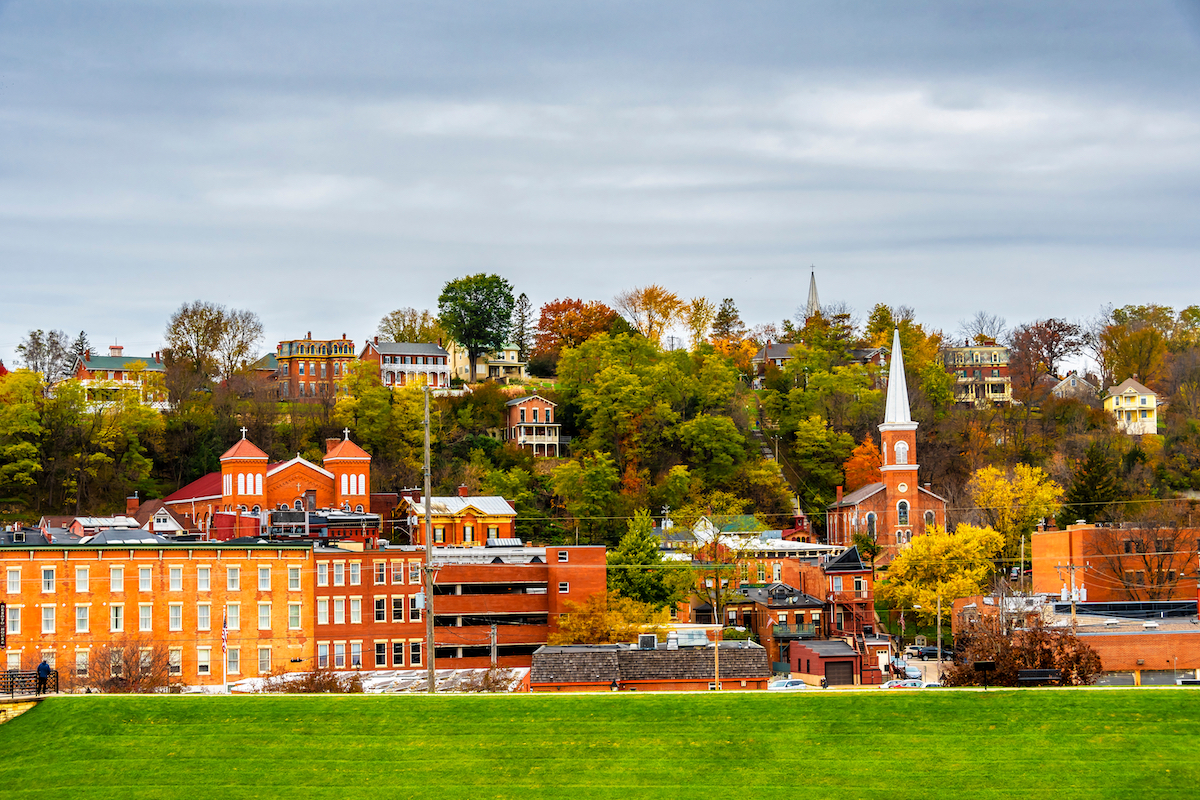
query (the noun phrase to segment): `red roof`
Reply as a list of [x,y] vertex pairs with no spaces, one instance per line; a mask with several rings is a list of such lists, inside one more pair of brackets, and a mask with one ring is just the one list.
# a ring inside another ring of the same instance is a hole
[[219,458],[222,461],[236,459],[252,459],[265,461],[268,457],[262,450],[246,439],[241,439],[223,455]]
[[326,462],[339,459],[370,459],[370,455],[355,443],[347,439],[344,439],[331,448],[326,454],[324,458]]
[[163,502],[167,504],[183,502],[198,498],[222,496],[222,472],[213,472],[196,480],[164,498]]

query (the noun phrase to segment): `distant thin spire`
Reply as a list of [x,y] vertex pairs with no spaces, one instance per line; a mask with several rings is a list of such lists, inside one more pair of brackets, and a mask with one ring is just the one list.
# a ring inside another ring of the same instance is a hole
[[911,419],[899,330],[895,328],[894,332],[888,385],[884,425],[911,423]]
[[820,305],[815,278],[815,269],[810,273],[810,284],[809,288],[806,312],[806,318],[810,318],[817,315],[820,311]]

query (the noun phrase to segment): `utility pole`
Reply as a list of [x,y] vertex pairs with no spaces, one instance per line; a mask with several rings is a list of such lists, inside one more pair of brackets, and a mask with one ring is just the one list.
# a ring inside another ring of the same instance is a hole
[[1087,570],[1087,566],[1076,565],[1072,562],[1066,566],[1056,566],[1055,568],[1061,577],[1066,570],[1070,577],[1070,587],[1069,592],[1071,607],[1071,613],[1072,629],[1073,633],[1077,632],[1077,610],[1076,605],[1079,600],[1080,591],[1076,584],[1076,572],[1083,572]]
[[492,666],[495,667],[497,663],[497,653],[498,649],[497,640],[497,626],[494,622],[490,627],[490,661]]
[[424,497],[425,557],[424,583],[426,626],[426,653],[428,693],[436,693],[436,681],[433,586],[434,582],[432,529],[431,518],[431,470],[430,447],[430,389],[426,383],[424,394]]
[[715,631],[714,652],[715,676],[715,687],[716,691],[721,691],[721,687],[719,663],[719,648],[721,636],[723,628],[721,624],[718,624]]
[[942,646],[942,597],[941,588],[939,584],[937,596],[937,645],[938,673],[939,681],[941,678],[941,663],[943,655]]
[[1025,572],[1024,568],[1025,554],[1025,543],[1024,534],[1022,533],[1020,552],[1019,577],[1019,590],[1020,594],[1024,595],[1024,578]]

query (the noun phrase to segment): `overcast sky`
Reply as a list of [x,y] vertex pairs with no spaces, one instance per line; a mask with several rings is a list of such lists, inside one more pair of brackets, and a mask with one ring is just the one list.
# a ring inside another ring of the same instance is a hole
[[500,273],[539,305],[559,296],[610,301],[622,289],[657,281],[684,296],[734,297],[748,325],[790,317],[805,300],[809,267],[815,265],[822,301],[847,301],[864,317],[876,302],[912,305],[923,323],[949,332],[979,308],[1018,322],[1049,316],[1087,318],[1106,303],[1200,304],[1200,1],[974,2],[525,2],[65,2],[0,2],[0,358],[14,367],[16,343],[32,328],[86,331],[97,346],[121,342],[129,355],[158,349],[168,317],[182,302],[200,298],[258,312],[266,327],[265,351],[280,339],[305,335],[367,339],[385,313],[400,306],[433,307],[444,281],[479,271]]

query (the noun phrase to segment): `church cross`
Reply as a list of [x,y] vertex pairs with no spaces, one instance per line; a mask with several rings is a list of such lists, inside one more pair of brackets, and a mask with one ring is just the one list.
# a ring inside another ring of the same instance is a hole
[[346,427],[343,431],[344,435],[344,440],[348,440],[350,429]]
[[246,435],[249,429],[244,426],[240,429],[240,430],[242,434],[242,440],[246,439]]

